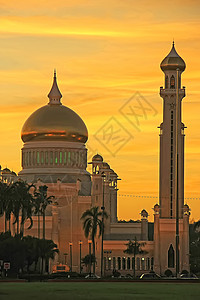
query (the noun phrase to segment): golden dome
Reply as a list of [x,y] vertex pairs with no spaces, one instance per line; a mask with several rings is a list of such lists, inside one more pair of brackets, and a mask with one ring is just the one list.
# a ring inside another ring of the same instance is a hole
[[58,88],[56,80],[56,75],[54,72],[54,79],[52,88],[48,96],[50,100],[48,104],[40,108],[33,113],[31,115],[26,121],[22,129],[21,136],[23,142],[36,141],[61,141],[78,142],[85,143],[88,138],[88,132],[85,124],[81,118],[71,109],[61,104],[60,99],[62,96]]
[[172,48],[170,52],[163,60],[160,65],[162,71],[171,70],[175,70],[179,69],[182,73],[185,69],[186,67],[186,65],[184,61],[178,54],[175,49],[174,42],[173,43]]

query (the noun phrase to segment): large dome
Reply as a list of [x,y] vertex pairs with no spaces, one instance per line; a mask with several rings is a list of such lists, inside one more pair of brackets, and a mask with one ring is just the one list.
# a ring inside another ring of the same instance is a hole
[[48,105],[43,106],[34,112],[26,121],[22,129],[21,136],[23,142],[36,141],[53,141],[57,140],[61,141],[78,142],[85,143],[88,138],[88,132],[86,126],[81,118],[72,110],[65,106],[61,104],[60,99],[62,96],[58,88],[56,80],[56,76],[54,73],[54,80],[52,88],[48,96],[50,100]]

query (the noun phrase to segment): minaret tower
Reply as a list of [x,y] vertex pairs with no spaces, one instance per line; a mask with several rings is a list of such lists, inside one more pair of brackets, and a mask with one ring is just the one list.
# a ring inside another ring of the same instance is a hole
[[[182,113],[181,112],[182,100],[185,96],[185,87],[181,88],[181,75],[186,66],[184,61],[178,54],[175,49],[174,42],[173,43],[172,48],[169,54],[164,59],[161,64],[161,68],[164,73],[165,79],[165,86],[160,88],[160,95],[163,99],[163,122],[160,126],[160,198],[160,214],[161,218],[176,218],[176,161],[177,157],[176,140],[176,127],[177,125],[178,148],[178,187],[179,209],[179,217],[183,218],[184,194],[184,129],[185,127],[181,120]],[[176,102],[178,102],[178,107],[176,107]],[[178,99],[176,98],[178,93]]]
[[184,204],[184,130],[185,126],[182,122],[182,100],[185,96],[185,88],[181,86],[181,76],[186,67],[185,63],[175,50],[174,41],[171,50],[161,63],[161,68],[164,73],[165,86],[160,88],[160,95],[163,99],[163,122],[160,126],[160,167],[159,204],[154,205],[154,270],[160,274],[164,274],[166,270],[170,270],[172,274],[177,274],[183,270],[189,271],[189,207]]

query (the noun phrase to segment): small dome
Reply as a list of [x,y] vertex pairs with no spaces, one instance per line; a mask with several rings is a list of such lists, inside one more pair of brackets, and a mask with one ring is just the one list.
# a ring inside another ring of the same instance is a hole
[[78,142],[85,143],[88,138],[88,132],[85,124],[81,118],[73,110],[61,104],[60,99],[62,96],[58,88],[56,79],[56,75],[54,72],[54,79],[52,87],[50,92],[48,96],[49,98],[49,103],[35,111],[26,121],[22,129],[21,136],[23,142],[36,141],[61,141]]
[[10,169],[6,168],[5,167],[2,171],[2,174],[11,174],[11,173]]
[[175,70],[179,69],[182,73],[185,69],[186,67],[186,65],[184,61],[178,54],[175,49],[174,42],[173,43],[172,48],[170,52],[163,60],[160,65],[162,71],[171,70]]
[[97,154],[93,156],[92,161],[93,162],[98,162],[96,161],[100,162],[103,162],[103,157],[97,153]]
[[106,169],[110,169],[110,167],[108,163],[104,162],[103,164],[103,168]]
[[144,218],[148,218],[148,216],[149,216],[147,211],[144,209],[143,209],[140,214],[142,214],[140,215]]
[[157,213],[159,213],[160,209],[160,205],[159,204],[155,204],[154,207],[154,211]]

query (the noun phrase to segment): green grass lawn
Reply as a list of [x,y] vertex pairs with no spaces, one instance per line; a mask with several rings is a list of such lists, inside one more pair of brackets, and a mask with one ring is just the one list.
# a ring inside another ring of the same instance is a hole
[[18,299],[23,300],[34,299],[38,300],[42,299],[43,300],[72,299],[76,300],[83,299],[97,300],[108,299],[124,299],[122,300],[131,299],[149,299],[147,300],[155,299],[164,300],[166,299],[171,300],[182,299],[186,300],[191,299],[199,299],[200,295],[200,284],[186,283],[146,283],[140,282],[136,283],[126,282],[78,282],[58,282],[36,283],[0,283],[0,300]]

